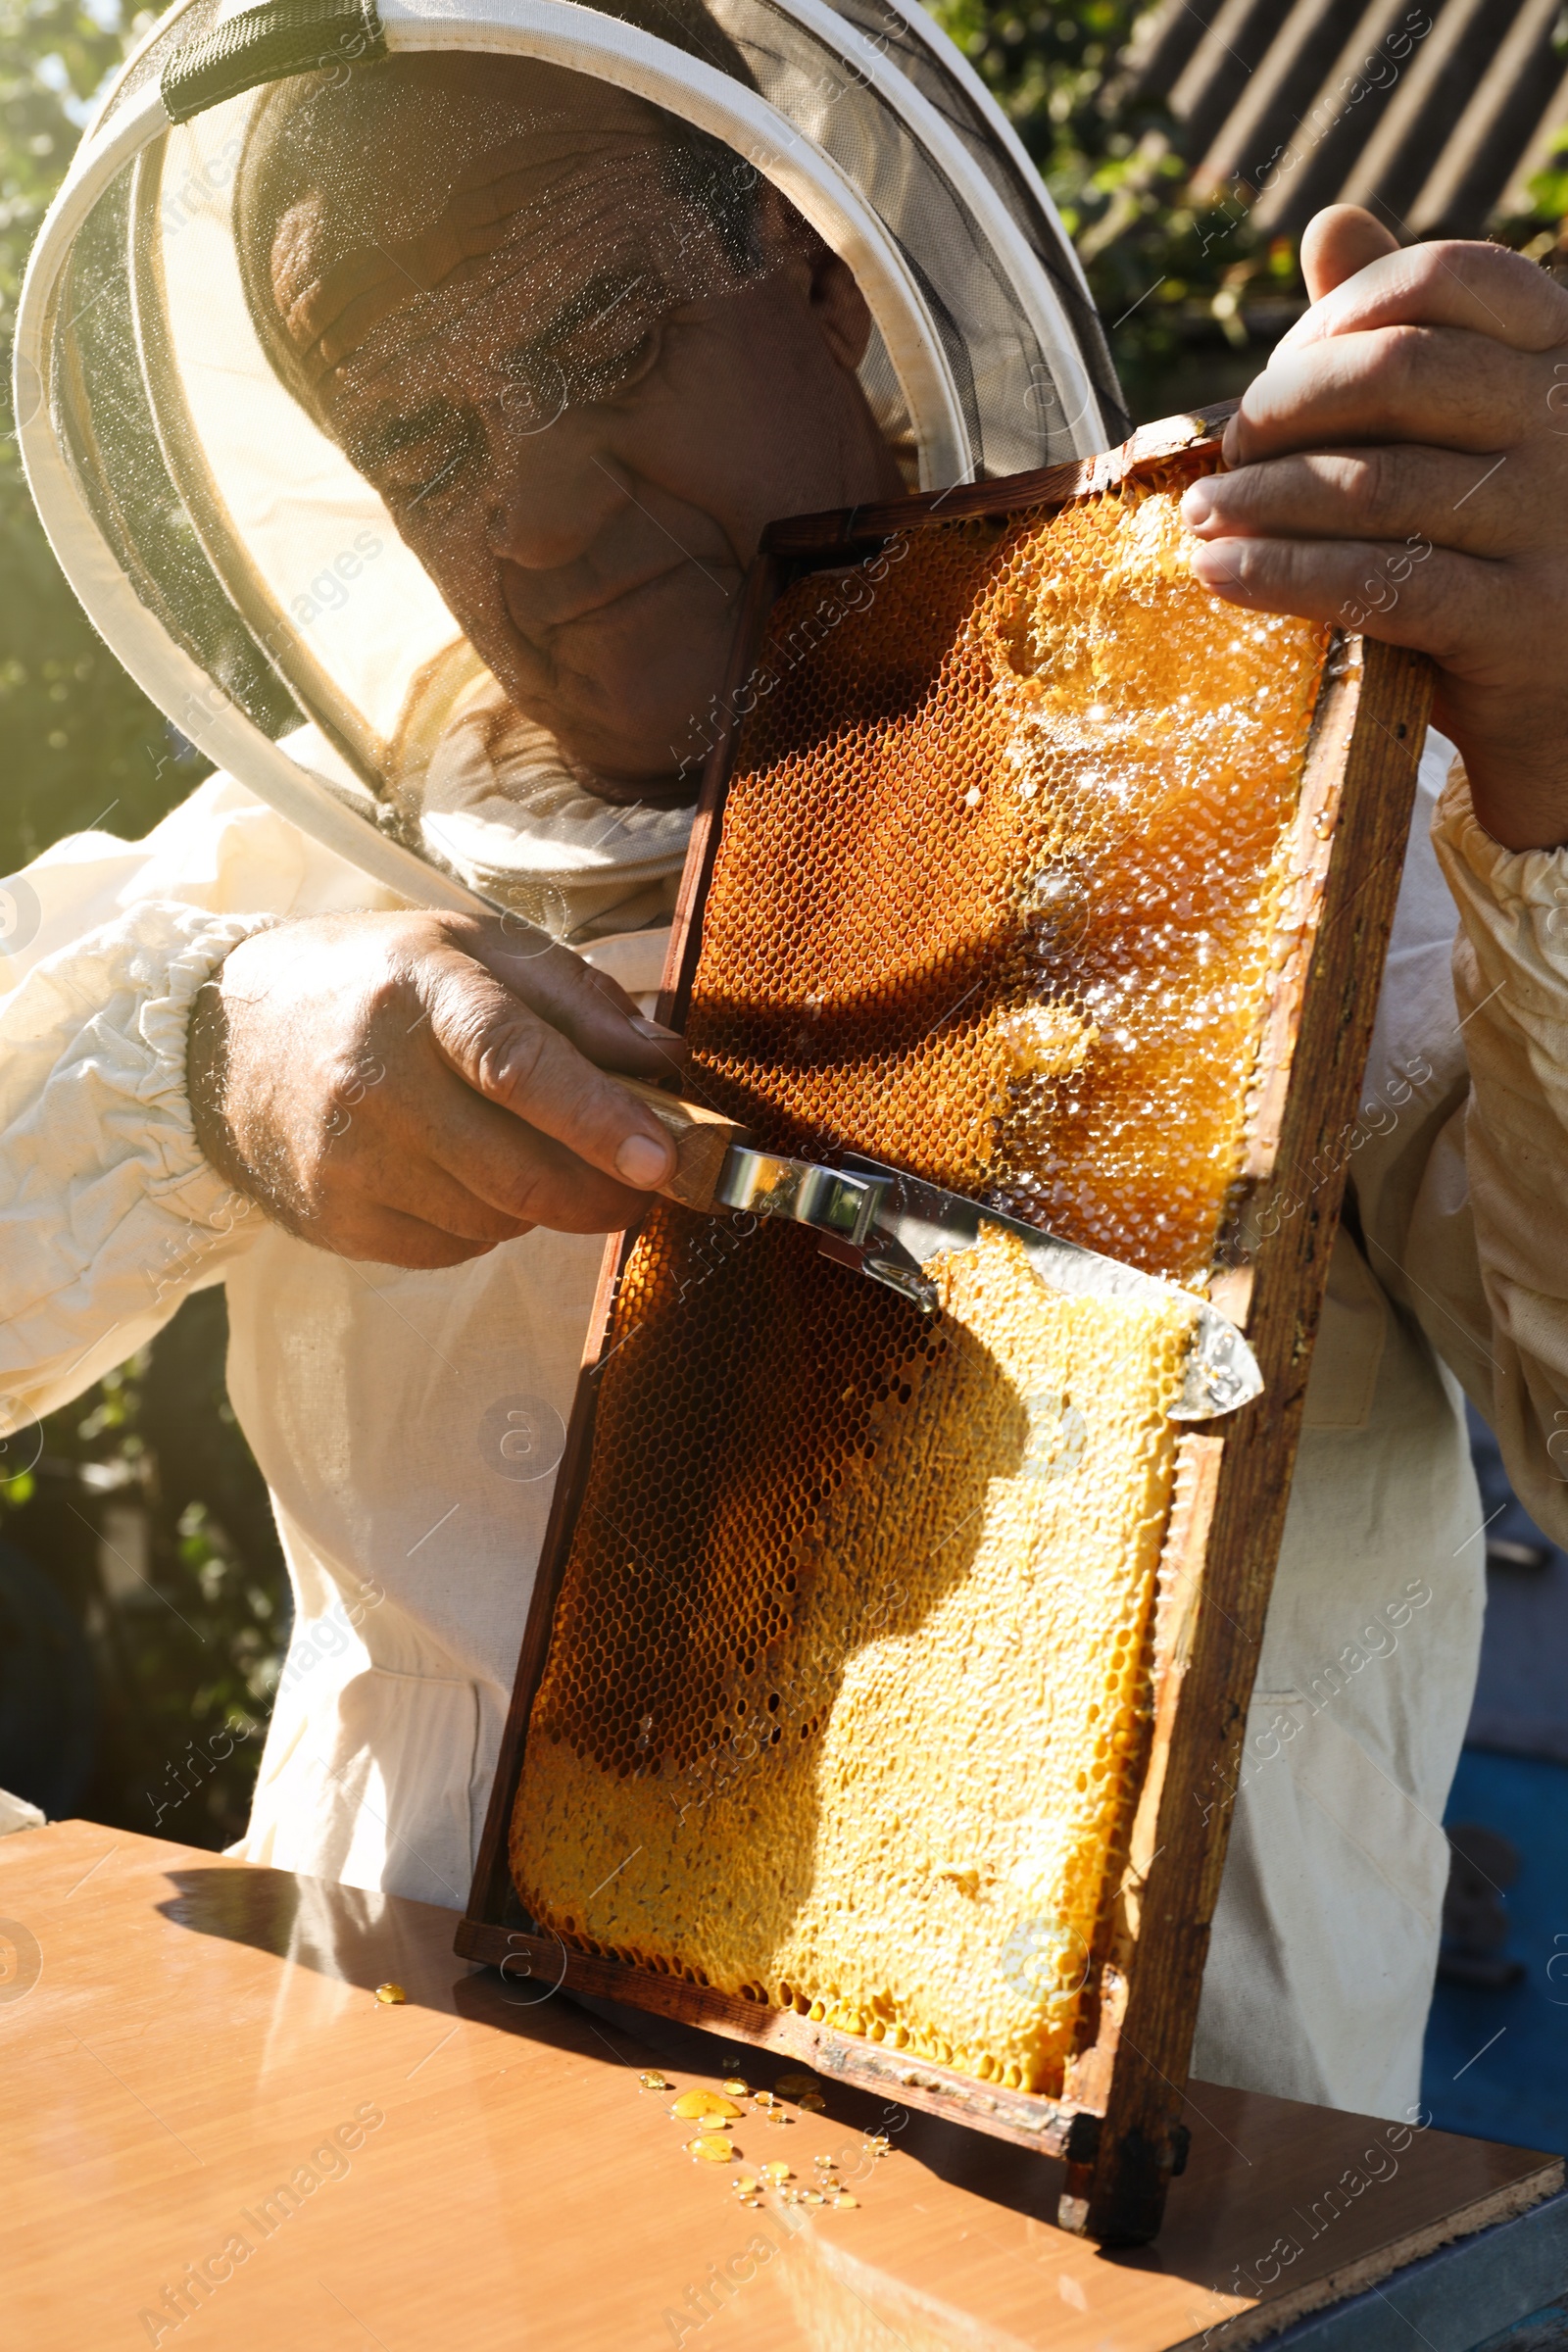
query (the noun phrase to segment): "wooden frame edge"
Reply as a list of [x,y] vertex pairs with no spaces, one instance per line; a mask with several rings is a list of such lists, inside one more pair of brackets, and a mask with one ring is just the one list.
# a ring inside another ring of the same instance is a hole
[[631,1236],[621,1234],[609,1237],[589,1322],[563,1456],[559,1466],[506,1721],[491,1788],[466,1913],[458,1928],[454,1948],[463,1954],[467,1933],[503,1920],[509,1907],[515,1907],[509,1858],[511,1813],[518,1783],[528,1715],[548,1651],[548,1641],[591,1447],[597,1401],[596,1373],[616,1287]]
[[864,2041],[790,2010],[778,2010],[689,1982],[569,1950],[557,1938],[464,1918],[454,1945],[462,1957],[502,1968],[519,1962],[518,1974],[553,1990],[570,1988],[601,1999],[621,2003],[803,2062],[830,2081],[900,2101],[945,2119],[969,2124],[1035,2152],[1082,2161],[1092,2158],[1101,2128],[1099,2116],[1074,2104],[990,2086],[887,2045]]
[[749,569],[720,697],[724,717],[707,760],[674,914],[656,1016],[667,1026],[683,1030],[702,934],[703,920],[722,828],[722,814],[740,730],[746,713],[737,713],[736,705],[750,677],[768,615],[784,582],[784,566],[765,549]]
[[[1294,1471],[1312,1348],[1348,1168],[1343,1156],[1257,1247],[1247,1328],[1266,1383],[1263,1395],[1225,1424],[1202,1576],[1194,1596],[1191,1643],[1151,1823],[1152,1858],[1141,1891],[1144,1936],[1154,1926],[1161,1966],[1142,1965],[1131,1975],[1117,2035],[1100,2148],[1092,2166],[1070,2166],[1061,2223],[1104,2243],[1145,2243],[1156,2232],[1167,2183],[1185,2155],[1179,2114],[1228,1833],[1235,1776]],[[1431,693],[1431,667],[1424,658],[1365,640],[1327,882],[1303,975],[1300,1014],[1273,1162],[1281,1172],[1305,1165],[1320,1139],[1351,1119],[1364,1074]]]
[[[1291,1082],[1321,899],[1337,834],[1345,764],[1361,705],[1361,643],[1339,634],[1325,648],[1292,820],[1280,849],[1282,879],[1271,943],[1268,983],[1252,1079],[1244,1103],[1241,1157],[1216,1239],[1211,1294],[1231,1318],[1246,1326],[1252,1298],[1255,1253],[1243,1245],[1245,1211],[1258,1184],[1273,1173]],[[1224,1455],[1223,1423],[1219,1434],[1187,1432],[1179,1440],[1169,1520],[1158,1569],[1151,1650],[1152,1713],[1138,1763],[1132,1813],[1111,1848],[1110,1862],[1121,1878],[1095,1945],[1094,2038],[1069,2061],[1066,2083],[1074,2095],[1102,2108],[1107,2098],[1143,1923],[1145,1887],[1158,1848],[1157,1819],[1176,1709],[1190,1658],[1199,1592]]]
[[835,512],[792,517],[769,526],[761,539],[762,556],[817,565],[851,556],[856,549],[896,532],[1061,506],[1115,486],[1135,472],[1214,442],[1240,403],[1230,400],[1179,415],[1137,429],[1125,442],[1093,458],[1073,461],[994,481],[976,482]]

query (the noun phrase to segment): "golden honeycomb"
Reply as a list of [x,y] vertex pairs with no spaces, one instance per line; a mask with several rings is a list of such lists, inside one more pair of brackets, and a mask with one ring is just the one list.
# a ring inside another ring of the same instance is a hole
[[[1152,1304],[1054,1297],[1001,1227],[928,1269],[942,1299],[933,1318],[820,1253],[806,1231],[658,1205],[629,1254],[607,1338],[592,1459],[529,1730],[511,1841],[514,1875],[530,1913],[575,1947],[802,2013],[1008,2088],[1054,2092],[1083,2031],[1148,1726],[1151,1599],[1173,1478],[1172,1402],[1192,1318],[1178,1293]],[[1327,638],[1311,625],[1218,606],[1191,577],[1177,504],[1193,460],[1050,514],[913,531],[858,573],[809,573],[775,608],[727,804],[688,1018],[696,1091],[776,1150],[863,1152],[1190,1285],[1206,1279],[1237,1164],[1280,937],[1293,814]]]

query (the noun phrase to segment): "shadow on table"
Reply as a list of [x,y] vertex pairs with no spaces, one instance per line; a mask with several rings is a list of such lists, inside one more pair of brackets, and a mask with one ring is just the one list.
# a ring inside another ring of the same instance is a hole
[[[465,1962],[453,1950],[456,1913],[410,1899],[265,1867],[217,1864],[167,1873],[174,1892],[156,1908],[172,1924],[191,1933],[238,1944],[368,1993],[395,1984],[408,2004],[496,2027],[589,2049],[603,2031],[570,2005],[556,1984],[503,1981],[498,1971]],[[561,2012],[572,2021],[568,2034],[556,2022]]]

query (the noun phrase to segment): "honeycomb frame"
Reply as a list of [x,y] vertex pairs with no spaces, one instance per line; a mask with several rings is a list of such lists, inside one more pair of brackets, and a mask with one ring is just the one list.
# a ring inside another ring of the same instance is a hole
[[[1067,2161],[1062,2221],[1107,2241],[1142,2242],[1156,2230],[1166,2184],[1182,2154],[1179,2109],[1228,1817],[1226,1798],[1277,1546],[1343,1170],[1312,1179],[1301,1214],[1260,1221],[1255,1203],[1318,1158],[1354,1109],[1396,885],[1429,687],[1419,660],[1350,638],[1333,642],[1302,758],[1285,894],[1276,909],[1264,1040],[1248,1097],[1223,1248],[1204,1258],[1210,1293],[1247,1328],[1269,1384],[1257,1405],[1178,1441],[1153,1610],[1148,1733],[1135,1766],[1118,1853],[1119,1885],[1097,1933],[1084,2028],[1056,2096],[1012,2090],[837,2029],[822,2018],[767,2005],[764,1987],[744,1998],[538,1936],[517,1903],[508,1869],[508,1831],[592,1452],[597,1361],[635,1242],[617,1237],[609,1250],[473,1888],[457,1948],[472,1959],[514,1962],[592,1991],[807,2057],[820,2069]],[[721,706],[735,713],[710,758],[666,974],[663,1013],[684,1027],[750,678],[777,599],[804,576],[862,560],[906,531],[948,532],[1048,514],[1212,465],[1224,408],[1165,421],[1087,465],[774,526],[753,570]],[[972,1170],[916,1168],[961,1191],[980,1189]],[[911,1165],[914,1145],[884,1152]],[[1158,1267],[1193,1279],[1191,1264]]]

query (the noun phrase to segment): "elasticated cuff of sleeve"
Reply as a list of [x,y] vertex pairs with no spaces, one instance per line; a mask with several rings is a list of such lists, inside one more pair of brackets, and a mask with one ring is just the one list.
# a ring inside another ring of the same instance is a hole
[[198,991],[236,944],[276,918],[218,915],[185,905],[141,904],[36,965],[0,1004],[0,1276],[9,1299],[0,1376],[56,1396],[68,1366],[87,1367],[70,1384],[76,1390],[150,1335],[188,1292],[218,1278],[218,1269],[262,1225],[262,1218],[206,1160],[196,1139],[185,1082],[189,1015]]
[[214,915],[191,910],[191,935],[168,964],[164,992],[146,997],[141,1006],[137,1029],[151,1058],[142,1098],[171,1122],[172,1157],[185,1162],[192,1179],[206,1177],[225,1198],[231,1187],[206,1160],[197,1142],[187,1087],[187,1054],[190,1024],[196,998],[235,947],[248,938],[274,926],[278,918],[271,914],[250,917]]

